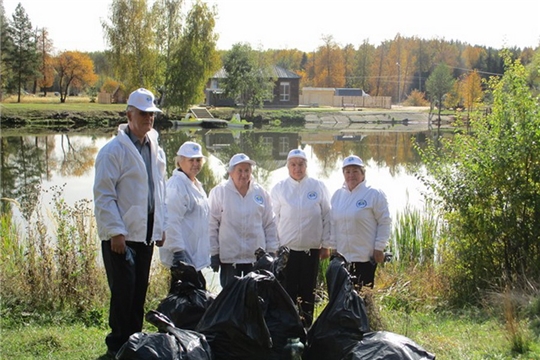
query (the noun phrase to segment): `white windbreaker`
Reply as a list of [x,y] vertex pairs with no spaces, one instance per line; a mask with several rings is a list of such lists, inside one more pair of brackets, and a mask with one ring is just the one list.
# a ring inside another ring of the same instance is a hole
[[[127,241],[146,242],[148,210],[148,177],[146,167],[142,157],[128,135],[124,131],[128,124],[120,124],[117,136],[110,141],[99,151],[95,163],[95,178],[93,190],[94,194],[95,214],[99,236],[101,240],[107,240],[114,236],[124,234]],[[147,133],[151,146],[152,173],[154,186],[154,225],[152,235],[152,241],[161,240],[166,229],[167,218],[165,204],[165,178],[166,161],[165,154],[158,144],[158,132],[152,129]]]
[[351,191],[349,191],[346,184],[335,192],[331,201],[331,233],[330,240],[340,254],[344,256],[348,262],[369,262],[374,250],[384,251],[388,243],[391,232],[391,219],[386,195],[382,190],[371,187],[364,181]]
[[330,197],[325,184],[321,181],[305,176],[302,180],[297,181],[290,177],[277,183],[271,191],[272,204],[276,218],[278,238],[280,246],[287,246],[290,250],[301,251],[306,251],[311,249],[328,248],[330,244]]
[[166,202],[168,214],[168,220],[167,239],[163,247],[159,248],[160,258],[164,265],[171,267],[173,263],[173,254],[177,251],[183,250],[188,258],[188,262],[194,266],[197,272],[210,265],[210,248],[208,227],[209,215],[209,209],[207,195],[201,184],[196,178],[194,183],[182,172],[175,168],[171,177],[167,183],[167,193]]
[[243,197],[237,190],[231,178],[213,188],[209,194],[210,215],[209,226],[210,235],[211,255],[219,254],[222,263],[231,264],[241,264],[252,263],[256,261],[255,252],[259,247],[269,252],[277,252],[278,244],[270,194],[258,184],[256,184],[252,176],[247,194]]

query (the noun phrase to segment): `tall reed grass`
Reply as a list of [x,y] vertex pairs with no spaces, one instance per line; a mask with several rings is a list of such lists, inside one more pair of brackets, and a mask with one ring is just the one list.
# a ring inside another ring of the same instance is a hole
[[96,228],[90,200],[78,200],[73,206],[66,203],[62,196],[64,186],[53,186],[50,207],[44,206],[42,197],[37,197],[36,202],[19,209],[24,216],[22,225],[16,222],[11,214],[2,214],[1,222],[2,242],[2,250],[0,254],[3,309],[16,309],[22,313],[37,314],[47,312],[66,311],[73,314],[87,314],[95,308],[102,306],[106,292],[105,278],[97,260],[98,246],[96,239]]

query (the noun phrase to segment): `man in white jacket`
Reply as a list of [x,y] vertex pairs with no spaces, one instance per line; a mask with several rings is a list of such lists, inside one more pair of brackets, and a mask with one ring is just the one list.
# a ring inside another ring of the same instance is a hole
[[243,276],[252,271],[256,259],[255,252],[259,247],[269,253],[276,253],[278,246],[274,216],[270,196],[266,190],[256,183],[252,175],[252,167],[256,163],[243,153],[238,153],[231,158],[229,164],[229,179],[219,184],[210,191],[209,198],[210,215],[209,224],[211,267],[216,272],[220,269],[220,283],[223,288],[233,281],[235,276]]
[[329,257],[330,223],[330,195],[324,183],[307,175],[307,157],[304,151],[300,149],[294,149],[289,152],[287,159],[287,167],[289,176],[276,184],[271,191],[272,203],[276,219],[278,233],[279,245],[288,247],[290,251],[289,259],[284,271],[285,279],[282,285],[295,303],[298,303],[306,328],[311,325],[313,317],[316,284],[320,257],[323,259]]
[[95,163],[95,177],[94,188],[95,214],[99,236],[102,241],[102,253],[111,295],[109,314],[109,325],[111,329],[105,340],[108,349],[107,354],[113,357],[133,333],[142,331],[144,309],[154,245],[162,246],[165,239],[166,219],[165,196],[166,161],[164,152],[158,144],[158,134],[153,128],[155,112],[162,112],[155,106],[153,94],[148,90],[141,88],[129,94],[127,112],[128,123],[119,125],[118,134],[99,151]]

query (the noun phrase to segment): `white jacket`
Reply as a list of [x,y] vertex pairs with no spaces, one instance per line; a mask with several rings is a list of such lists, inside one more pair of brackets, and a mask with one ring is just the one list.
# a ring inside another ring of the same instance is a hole
[[312,249],[318,249],[322,247],[329,248],[330,226],[330,197],[325,184],[321,181],[305,176],[302,180],[297,181],[289,177],[277,183],[271,191],[272,204],[276,219],[279,244],[295,251],[306,251]]
[[248,191],[244,198],[238,191],[230,178],[212,189],[209,194],[210,216],[209,227],[210,235],[211,255],[219,254],[222,263],[233,264],[244,264],[256,262],[255,251],[260,247],[269,252],[277,252],[278,245],[276,229],[270,196],[260,185],[256,184],[252,177]]
[[168,220],[167,239],[163,247],[159,248],[160,258],[164,265],[171,267],[173,263],[173,254],[177,251],[183,250],[188,258],[188,262],[194,266],[197,272],[210,265],[210,248],[208,228],[209,214],[209,209],[207,195],[201,184],[196,178],[194,183],[182,172],[175,168],[171,177],[167,183],[167,196],[166,200],[168,215]]
[[[99,151],[95,163],[95,178],[93,190],[94,194],[95,210],[94,209],[100,240],[106,240],[117,235],[124,234],[127,241],[145,242],[147,233],[148,177],[146,167],[142,157],[129,137],[124,131],[128,124],[119,125],[117,136],[110,141]],[[152,173],[154,186],[154,223],[151,241],[161,240],[166,229],[167,218],[165,204],[165,178],[166,161],[165,154],[158,144],[158,132],[152,129],[147,133],[151,146]]]
[[367,185],[365,181],[349,192],[346,184],[335,192],[331,201],[331,244],[350,262],[369,262],[374,250],[384,250],[388,243],[391,232],[391,219],[386,195],[383,191]]

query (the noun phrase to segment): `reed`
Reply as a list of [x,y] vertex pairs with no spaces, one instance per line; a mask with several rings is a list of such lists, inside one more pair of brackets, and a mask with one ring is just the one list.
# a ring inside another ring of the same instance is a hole
[[17,309],[19,313],[35,314],[62,311],[76,315],[90,312],[105,303],[106,279],[97,261],[98,245],[95,234],[96,228],[89,200],[80,200],[72,206],[67,204],[62,197],[63,187],[51,187],[52,197],[51,208],[44,206],[42,197],[25,208],[19,208],[24,217],[24,225],[17,225],[10,214],[2,214],[2,251],[0,255],[3,308]]

